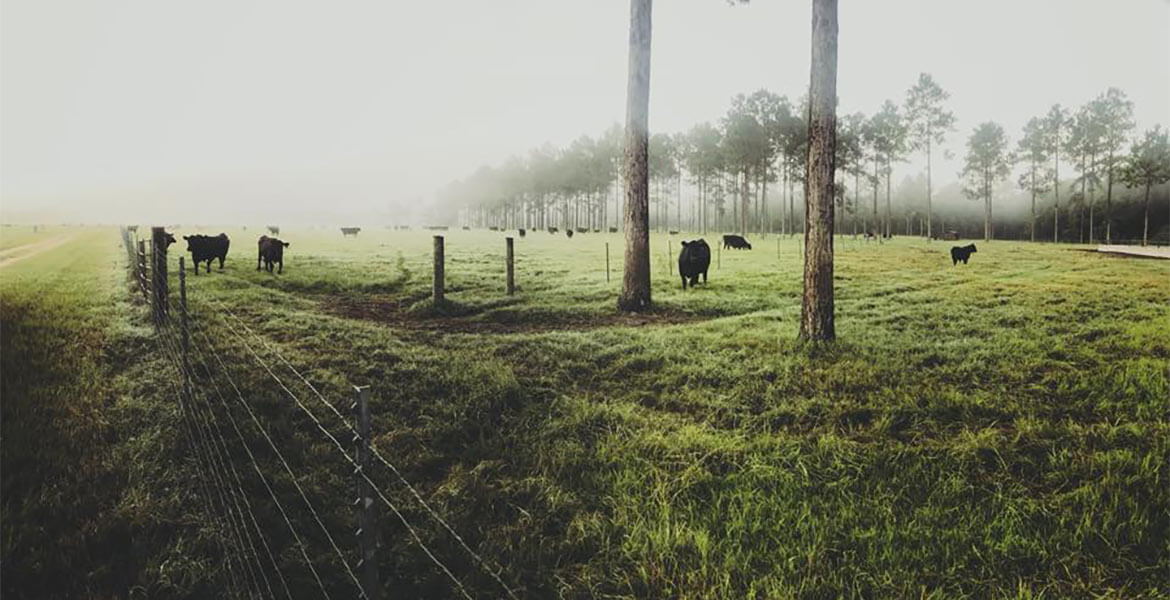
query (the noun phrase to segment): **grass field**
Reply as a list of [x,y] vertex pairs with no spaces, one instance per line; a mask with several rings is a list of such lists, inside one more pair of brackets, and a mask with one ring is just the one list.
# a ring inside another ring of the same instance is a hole
[[[446,231],[448,304],[430,305],[430,233],[368,229],[352,240],[332,230],[286,230],[286,266],[282,276],[255,271],[255,231],[226,230],[234,241],[226,270],[188,278],[196,337],[209,369],[196,368],[197,386],[210,401],[229,377],[258,412],[332,530],[352,528],[352,478],[333,448],[254,360],[246,342],[273,365],[277,349],[336,407],[348,406],[350,384],[372,385],[375,444],[522,597],[611,598],[1150,598],[1170,596],[1170,263],[1104,256],[1061,245],[982,241],[970,264],[951,267],[946,243],[902,238],[882,245],[840,238],[837,250],[837,344],[807,347],[796,342],[801,270],[799,239],[754,239],[751,252],[721,251],[706,286],[684,292],[669,270],[679,237],[653,236],[654,312],[636,317],[616,314],[622,243],[618,235],[551,236],[540,231],[516,240],[518,295],[504,295],[502,234]],[[93,234],[0,271],[4,331],[5,591],[20,540],[38,537],[13,523],[13,499],[32,484],[11,482],[41,456],[26,450],[13,474],[14,422],[53,420],[65,398],[80,397],[118,408],[59,435],[98,435],[115,478],[95,486],[93,504],[117,508],[94,519],[150,541],[121,576],[107,579],[108,595],[122,595],[130,584],[161,596],[213,589],[223,574],[192,500],[174,490],[193,468],[184,460],[165,370],[150,354],[151,331],[122,277],[115,232]],[[403,597],[451,597],[457,592],[389,515],[383,515],[381,569],[388,589]],[[377,475],[426,543],[476,597],[499,597],[502,589],[384,472]],[[308,597],[313,585],[271,509],[260,515],[294,587]],[[52,311],[66,351],[23,352],[40,311]],[[310,537],[311,557],[329,570],[326,584],[337,597],[353,594],[324,540]],[[39,373],[61,356],[84,361],[103,376],[83,377],[72,368],[27,378],[9,372]],[[293,395],[311,401],[312,392],[277,367]],[[318,403],[310,408],[330,429],[341,430],[330,410]],[[274,478],[282,500],[292,497],[290,480]],[[613,276],[606,282],[605,242],[609,242]],[[76,327],[107,343],[83,344]]]

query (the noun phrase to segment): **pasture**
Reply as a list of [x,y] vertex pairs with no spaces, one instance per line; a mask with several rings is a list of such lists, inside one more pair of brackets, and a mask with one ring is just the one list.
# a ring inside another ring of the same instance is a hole
[[[1155,598],[1170,595],[1170,262],[1105,256],[1065,245],[978,241],[969,265],[951,266],[949,243],[901,237],[882,243],[837,239],[837,343],[810,347],[796,342],[801,290],[800,239],[750,236],[752,251],[713,250],[709,283],[684,292],[674,266],[682,236],[652,235],[654,312],[619,315],[614,306],[621,279],[622,239],[619,234],[515,234],[517,294],[504,294],[504,233],[446,230],[446,304],[430,303],[432,231],[396,231],[368,226],[354,239],[331,229],[281,228],[287,248],[283,276],[255,270],[257,227],[221,229],[233,239],[226,270],[187,277],[197,355],[194,383],[211,400],[231,379],[282,446],[296,476],[277,480],[281,498],[292,497],[288,479],[297,479],[350,550],[352,477],[331,446],[285,396],[311,399],[312,391],[278,366],[277,352],[304,375],[325,400],[310,411],[332,428],[330,405],[346,410],[353,385],[371,385],[374,444],[521,598]],[[116,231],[90,231],[0,272],[6,488],[14,466],[44,460],[12,436],[56,440],[49,479],[5,505],[4,563],[31,577],[134,539],[146,539],[122,572],[90,574],[85,581],[41,581],[67,594],[96,579],[157,595],[205,593],[224,568],[183,480],[194,467],[184,458],[174,394],[175,382],[140,300],[129,285]],[[387,588],[400,597],[453,598],[457,593],[390,514],[383,514],[381,565]],[[499,586],[388,477],[386,491],[472,597],[501,597]],[[312,581],[270,507],[260,516],[297,595],[310,596]],[[326,567],[325,585],[339,597],[353,594],[324,540],[309,536],[310,557]],[[29,530],[41,512],[73,504],[80,485],[92,510],[69,512],[47,533]],[[257,362],[261,356],[290,384],[287,394]],[[68,540],[60,554],[30,547]],[[185,243],[170,250],[171,279]],[[611,278],[606,282],[605,243],[609,242]]]

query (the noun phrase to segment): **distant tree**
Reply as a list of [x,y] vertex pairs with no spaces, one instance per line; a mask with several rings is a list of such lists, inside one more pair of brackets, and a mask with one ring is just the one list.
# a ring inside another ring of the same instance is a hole
[[1052,178],[1052,187],[1054,195],[1054,243],[1059,243],[1060,187],[1059,172],[1061,151],[1065,148],[1068,135],[1067,123],[1069,119],[1068,111],[1055,103],[1044,118],[1044,138],[1047,150],[1053,161]]
[[631,0],[631,12],[629,40],[629,70],[628,75],[625,156],[623,173],[626,181],[625,233],[626,241],[622,290],[618,300],[618,309],[625,311],[641,311],[651,308],[651,298],[649,232],[648,113],[650,70],[652,0]]
[[698,190],[698,228],[703,233],[707,233],[708,223],[707,217],[709,213],[707,204],[710,187],[715,182],[722,167],[722,158],[720,150],[722,143],[722,136],[718,129],[708,123],[702,123],[693,127],[687,134],[682,158],[686,170],[691,176]]
[[833,209],[835,177],[837,46],[838,31],[837,0],[812,0],[811,62],[809,94],[808,151],[806,181],[805,247],[801,320],[798,338],[803,340],[818,341],[835,339],[833,272]]
[[1018,183],[1020,188],[1031,193],[1031,203],[1030,238],[1035,243],[1036,235],[1036,201],[1037,195],[1045,193],[1048,189],[1048,183],[1047,179],[1049,170],[1047,166],[1050,149],[1047,138],[1046,124],[1043,117],[1033,117],[1025,125],[1022,136],[1018,143],[1016,157],[1025,167],[1025,171],[1021,174]]
[[1007,149],[1008,142],[1004,130],[999,124],[992,122],[985,122],[976,127],[968,140],[965,166],[961,174],[965,180],[964,191],[969,197],[984,200],[984,227],[985,241],[991,240],[992,192],[995,182],[1004,178],[1010,173],[1011,157]]
[[[854,179],[853,202],[849,202],[848,195],[844,192],[845,186],[839,185],[840,189],[837,194],[837,204],[841,209],[841,215],[851,214],[853,218],[853,236],[858,234],[858,215],[860,207],[861,177],[868,177],[866,170],[866,158],[864,146],[864,138],[868,120],[863,113],[858,112],[846,116],[838,121],[835,149],[835,166],[838,172],[844,175],[852,175]],[[841,234],[841,227],[836,230]]]
[[933,79],[929,74],[922,73],[914,86],[908,90],[905,102],[905,116],[911,149],[925,151],[927,162],[927,238],[932,238],[932,212],[931,163],[932,145],[944,143],[946,133],[954,130],[955,118],[952,112],[947,110],[942,106],[950,96]]
[[1106,182],[1106,230],[1105,235],[1106,243],[1111,243],[1111,228],[1113,219],[1112,204],[1112,192],[1114,171],[1123,157],[1124,146],[1135,125],[1133,118],[1133,104],[1122,91],[1116,88],[1110,88],[1092,102],[1094,118],[1100,129],[1100,168],[1104,170]]
[[771,151],[771,146],[766,130],[746,104],[745,98],[741,95],[733,100],[731,108],[723,119],[723,141],[726,164],[733,169],[733,173],[738,179],[741,193],[738,211],[738,228],[741,235],[746,234],[750,198],[749,185],[753,174],[764,165]]
[[1133,187],[1144,187],[1144,215],[1142,245],[1148,245],[1150,187],[1170,181],[1170,135],[1158,125],[1151,130],[1146,131],[1141,140],[1133,143],[1129,154],[1120,166],[1119,173],[1121,180],[1127,185]]
[[795,233],[794,185],[800,184],[803,188],[806,184],[806,176],[808,149],[808,101],[806,96],[798,100],[797,107],[792,107],[785,97],[782,104],[782,114],[778,115],[777,139],[780,157],[788,207],[787,212],[781,206],[782,224],[782,232],[791,235]]
[[1084,213],[1087,207],[1089,214],[1088,242],[1092,243],[1094,239],[1094,192],[1099,183],[1096,159],[1101,148],[1102,132],[1099,121],[1091,103],[1080,107],[1070,120],[1068,126],[1069,134],[1065,142],[1066,153],[1078,161],[1079,176],[1072,182],[1073,190],[1079,184],[1081,192],[1073,198],[1079,205],[1079,223],[1078,228],[1081,232],[1080,241],[1084,243]]
[[875,156],[882,166],[880,175],[884,176],[886,183],[886,201],[883,234],[892,235],[891,214],[891,187],[892,163],[896,160],[900,160],[906,151],[907,137],[907,125],[896,104],[888,99],[869,121],[869,133]]
[[657,225],[660,230],[668,229],[671,189],[678,176],[678,150],[675,139],[671,134],[657,133],[650,137],[648,161],[649,178],[653,192],[650,197],[657,210]]

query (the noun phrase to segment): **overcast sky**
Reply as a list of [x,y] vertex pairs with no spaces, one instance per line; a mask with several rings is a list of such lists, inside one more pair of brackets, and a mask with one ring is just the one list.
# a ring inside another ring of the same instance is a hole
[[[200,219],[205,222],[268,220],[270,214],[326,219],[387,210],[393,204],[417,208],[452,178],[547,142],[559,145],[623,121],[629,8],[627,0],[305,1],[3,0],[0,17],[0,208],[6,215],[57,215],[70,220],[142,221]],[[873,112],[885,98],[900,102],[920,71],[930,72],[950,94],[959,127],[947,144],[956,157],[936,162],[935,180],[954,181],[966,135],[982,120],[1000,121],[1014,139],[1025,121],[1057,102],[1076,107],[1113,85],[1134,100],[1139,129],[1170,123],[1170,4],[1165,0],[954,0],[840,0],[839,92],[842,112]],[[676,132],[723,114],[732,95],[764,87],[796,99],[809,82],[809,0],[759,0],[734,8],[722,0],[657,0],[654,9],[650,123],[652,131]],[[902,168],[908,174],[922,167],[912,162]]]

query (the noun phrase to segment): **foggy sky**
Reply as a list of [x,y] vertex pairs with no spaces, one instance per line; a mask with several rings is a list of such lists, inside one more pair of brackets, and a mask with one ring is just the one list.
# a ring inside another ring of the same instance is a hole
[[[595,135],[624,118],[629,0],[482,0],[435,2],[338,1],[334,2],[215,0],[170,3],[147,0],[5,0],[0,7],[0,209],[5,217],[102,221],[301,222],[384,218],[391,207],[418,215],[439,186],[456,177],[547,142],[562,145],[582,134]],[[951,161],[936,155],[934,178],[941,185],[957,179],[965,137],[980,121],[998,120],[1015,141],[1024,122],[1056,102],[1076,107],[1113,85],[1134,100],[1138,130],[1170,122],[1170,4],[1164,0],[1042,1],[840,0],[839,112],[874,112],[885,98],[900,102],[920,71],[930,72],[949,93],[958,124],[945,146],[955,153]],[[809,77],[809,1],[756,0],[733,8],[722,0],[657,0],[654,11],[650,130],[676,132],[723,115],[732,95],[765,87],[794,99],[804,93]],[[922,170],[917,159],[900,167],[894,177]]]

